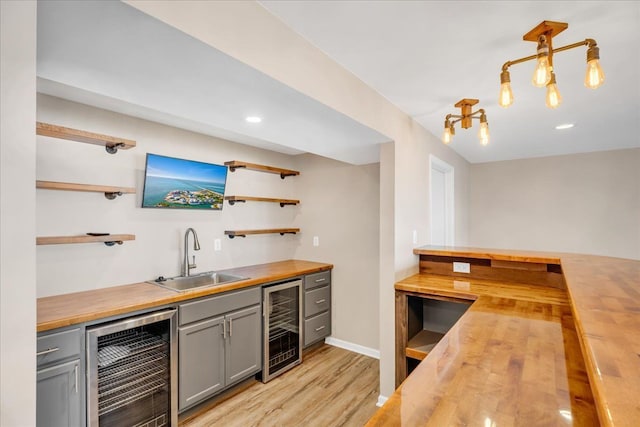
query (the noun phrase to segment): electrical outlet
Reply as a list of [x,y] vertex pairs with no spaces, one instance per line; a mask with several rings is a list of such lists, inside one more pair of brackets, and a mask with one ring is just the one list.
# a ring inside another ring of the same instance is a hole
[[319,245],[319,238],[318,236],[314,236],[313,239],[313,245],[314,247],[318,247]]
[[470,273],[470,263],[454,262],[453,265],[453,270],[454,272],[465,273]]
[[221,239],[215,239],[214,242],[214,251],[221,251]]

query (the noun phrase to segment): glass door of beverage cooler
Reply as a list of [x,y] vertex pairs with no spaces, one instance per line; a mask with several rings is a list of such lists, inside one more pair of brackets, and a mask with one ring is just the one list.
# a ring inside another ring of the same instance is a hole
[[274,285],[263,288],[264,332],[264,362],[262,380],[265,382],[295,366],[301,362],[302,336],[302,279]]

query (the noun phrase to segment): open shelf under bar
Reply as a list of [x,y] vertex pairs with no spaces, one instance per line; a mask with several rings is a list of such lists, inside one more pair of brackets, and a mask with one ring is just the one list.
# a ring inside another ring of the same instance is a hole
[[240,237],[246,237],[247,235],[262,234],[278,234],[282,235],[287,234],[295,234],[301,231],[299,228],[283,228],[279,229],[270,229],[248,230],[229,230],[225,231],[225,235],[229,236],[229,238]]
[[422,330],[412,338],[409,341],[405,350],[406,357],[407,357],[419,360],[423,360],[433,348],[444,336],[444,334],[437,332],[426,330]]
[[36,237],[36,245],[43,245],[68,244],[89,243],[104,243],[110,246],[116,244],[121,244],[125,241],[135,240],[135,235],[129,234],[108,234],[110,235],[93,236],[87,235],[65,236],[44,236]]
[[41,122],[36,122],[36,133],[39,135],[79,142],[104,146],[108,152],[113,154],[119,149],[129,149],[136,146],[136,142],[132,140],[84,131]]
[[262,197],[244,196],[225,196],[225,200],[227,200],[231,206],[238,202],[255,201],[260,202],[264,202],[279,203],[281,207],[288,205],[296,205],[300,203],[300,200],[289,199],[267,198]]
[[132,187],[106,186],[99,185],[72,183],[37,180],[36,183],[36,188],[43,189],[69,191],[92,192],[104,193],[109,200],[123,194],[135,194],[136,189]]
[[233,160],[231,161],[225,162],[225,165],[229,167],[230,171],[233,172],[237,169],[245,169],[269,173],[279,174],[283,180],[286,176],[296,176],[301,173],[298,171],[286,169],[263,165]]

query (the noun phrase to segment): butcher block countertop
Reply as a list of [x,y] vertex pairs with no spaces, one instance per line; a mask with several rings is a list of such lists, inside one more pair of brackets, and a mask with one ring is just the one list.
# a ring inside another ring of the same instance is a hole
[[224,270],[220,271],[250,278],[245,280],[183,292],[178,292],[145,282],[124,285],[75,293],[39,298],[37,302],[37,331],[41,332],[57,328],[136,311],[205,296],[262,284],[326,270],[334,267],[330,264],[299,260],[283,261]]
[[540,286],[419,274],[398,282],[395,287],[397,291],[476,301],[401,385],[367,425],[486,425],[571,425],[638,426],[640,421],[640,261],[587,255],[455,247],[424,247],[414,250],[414,254],[440,257],[465,258],[561,265],[567,290]]

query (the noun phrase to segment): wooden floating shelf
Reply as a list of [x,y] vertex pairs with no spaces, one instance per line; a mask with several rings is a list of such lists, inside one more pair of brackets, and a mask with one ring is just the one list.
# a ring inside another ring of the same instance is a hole
[[37,180],[36,183],[36,188],[43,189],[69,191],[92,192],[104,193],[105,197],[110,200],[114,199],[118,196],[125,194],[135,194],[136,189],[132,187],[107,186],[86,184],[73,183],[46,181]]
[[36,245],[72,244],[87,243],[104,243],[108,246],[112,246],[115,244],[121,244],[125,241],[135,240],[135,235],[129,234],[109,234],[111,235],[95,236],[84,235],[68,236],[52,236],[36,237]]
[[223,163],[228,166],[231,172],[235,172],[236,169],[245,169],[269,173],[275,174],[279,174],[283,180],[286,176],[296,176],[301,173],[298,171],[279,168],[263,165],[239,161],[234,160]]
[[225,235],[232,239],[235,237],[246,237],[247,235],[262,234],[278,234],[282,235],[287,234],[295,234],[300,232],[300,228],[283,228],[281,229],[272,229],[250,230],[229,230],[225,231]]
[[90,144],[104,146],[107,152],[114,155],[119,149],[129,149],[136,146],[136,142],[132,140],[84,131],[41,122],[36,122],[36,131],[37,135],[45,136]]
[[444,334],[427,330],[422,330],[412,338],[409,341],[405,350],[405,355],[407,357],[419,360],[423,360],[433,348],[444,336]]
[[289,199],[267,198],[262,197],[242,196],[225,196],[225,200],[227,200],[232,207],[236,202],[243,203],[247,201],[269,202],[274,203],[279,203],[281,207],[288,205],[296,205],[301,202],[298,200]]

